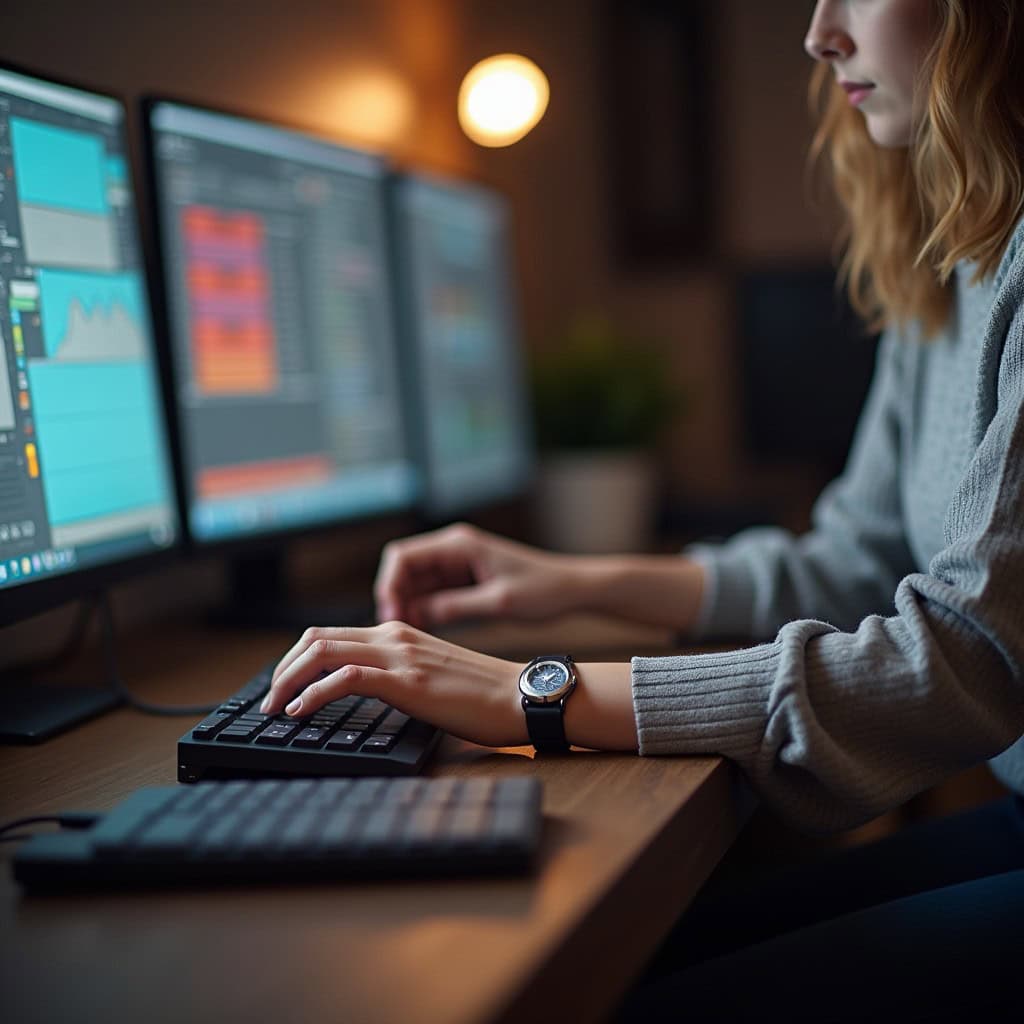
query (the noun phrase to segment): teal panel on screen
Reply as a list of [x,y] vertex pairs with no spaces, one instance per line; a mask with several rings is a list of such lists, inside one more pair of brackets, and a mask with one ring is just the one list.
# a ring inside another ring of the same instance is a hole
[[128,168],[125,158],[119,155],[113,155],[107,154],[105,164],[107,177],[111,182],[115,182],[122,185],[128,185]]
[[101,214],[107,213],[104,168],[107,159],[101,137],[16,117],[10,117],[11,137],[16,178],[21,202]]
[[158,404],[150,368],[141,363],[115,364],[32,361],[29,366],[45,492],[51,522],[57,526],[169,502],[168,484],[162,469],[162,448],[160,430],[155,411]]

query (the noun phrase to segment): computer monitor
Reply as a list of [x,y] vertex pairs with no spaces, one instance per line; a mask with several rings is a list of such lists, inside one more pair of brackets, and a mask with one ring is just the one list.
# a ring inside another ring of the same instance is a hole
[[[125,132],[125,106],[114,98],[0,67],[0,512],[0,624],[8,624],[87,594],[171,550],[179,534],[179,526]],[[1,702],[6,713],[11,694]]]
[[[193,543],[202,548],[235,546],[240,591],[234,598],[253,606],[273,601],[280,578],[281,541],[300,532],[409,508],[418,497],[419,476],[404,423],[393,313],[385,195],[386,165],[381,158],[265,121],[153,97],[145,102],[149,160],[171,355],[174,403],[179,429],[186,519]],[[246,562],[239,545],[271,552],[270,561]],[[263,579],[263,594],[251,591]]]
[[534,463],[522,348],[511,264],[510,216],[507,202],[494,190],[474,183],[406,173],[392,179],[392,205],[402,293],[403,331],[410,341],[412,406],[418,411],[420,456],[424,469],[424,507],[430,519],[439,520],[465,515],[486,505],[524,495],[531,481]]

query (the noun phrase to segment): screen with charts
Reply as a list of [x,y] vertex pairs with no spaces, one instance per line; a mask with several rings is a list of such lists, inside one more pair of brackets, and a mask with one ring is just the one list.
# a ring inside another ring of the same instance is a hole
[[521,350],[509,262],[509,228],[505,202],[495,192],[475,184],[408,175],[395,180],[393,200],[405,295],[403,302],[416,353],[415,388],[423,421],[421,441],[426,472],[426,506],[436,517],[464,514],[483,504],[520,495],[529,483],[533,463]]
[[403,423],[390,292],[383,163],[376,157],[264,123],[157,100],[148,105],[148,118],[191,530],[197,541],[207,542],[291,529],[408,507],[418,496],[418,477]]
[[0,520],[0,588],[167,548],[174,542],[177,528],[174,498],[126,148],[123,105],[112,99],[0,69]]

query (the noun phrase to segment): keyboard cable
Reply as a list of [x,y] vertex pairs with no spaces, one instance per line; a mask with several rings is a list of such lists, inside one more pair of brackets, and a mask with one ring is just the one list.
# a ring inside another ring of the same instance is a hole
[[0,842],[12,842],[30,838],[34,833],[21,833],[9,834],[12,830],[35,824],[46,823],[56,823],[63,829],[85,830],[92,827],[103,816],[98,812],[63,812],[58,814],[30,816],[12,820],[6,823],[0,824]]
[[130,691],[123,681],[119,671],[116,647],[114,618],[112,604],[106,591],[94,596],[95,608],[99,614],[104,657],[108,687],[129,707],[147,714],[159,716],[188,716],[193,717],[210,713],[220,706],[220,701],[210,704],[188,705],[165,705],[153,703],[140,698]]

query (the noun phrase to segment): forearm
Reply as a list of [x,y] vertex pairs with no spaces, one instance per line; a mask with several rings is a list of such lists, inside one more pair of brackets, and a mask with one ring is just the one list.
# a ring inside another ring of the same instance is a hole
[[579,559],[573,571],[574,606],[579,610],[618,617],[651,625],[668,627],[681,632],[689,631],[695,621],[701,604],[704,584],[703,570],[695,561],[676,555],[658,556],[598,556]]
[[630,669],[629,663],[588,663],[577,666],[578,684],[566,703],[565,720],[566,737],[573,745],[599,750],[636,751],[638,747],[637,731],[632,699]]

